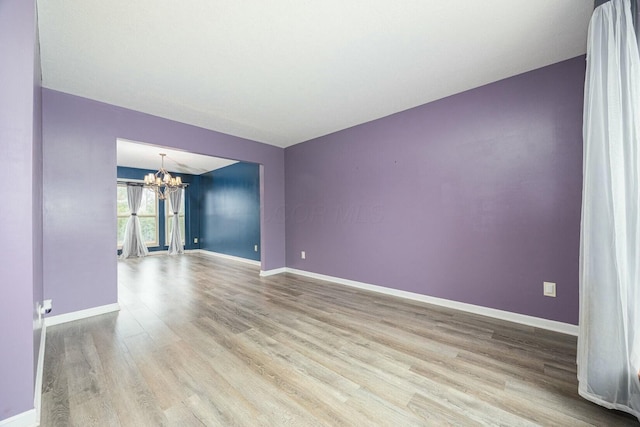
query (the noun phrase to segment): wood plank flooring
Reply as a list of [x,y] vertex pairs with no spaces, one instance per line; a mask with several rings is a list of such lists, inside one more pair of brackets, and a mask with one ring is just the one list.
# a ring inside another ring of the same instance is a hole
[[157,256],[118,262],[120,312],[47,328],[43,389],[42,426],[422,426],[426,425],[583,426],[638,425],[635,418],[591,404],[577,395],[574,337],[287,274],[260,279],[258,267],[200,254]]

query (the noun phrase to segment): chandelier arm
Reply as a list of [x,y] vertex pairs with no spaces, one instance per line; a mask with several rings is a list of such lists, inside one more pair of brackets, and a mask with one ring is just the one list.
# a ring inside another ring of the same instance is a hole
[[167,200],[168,196],[176,191],[185,187],[185,186],[182,182],[181,177],[172,177],[170,173],[164,168],[164,159],[166,154],[160,152],[161,160],[161,167],[155,174],[149,173],[149,175],[145,177],[145,182],[147,186],[153,189],[156,195],[159,200]]

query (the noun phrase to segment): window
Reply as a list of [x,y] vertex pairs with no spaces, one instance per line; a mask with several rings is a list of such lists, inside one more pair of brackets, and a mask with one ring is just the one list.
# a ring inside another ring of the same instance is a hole
[[[137,215],[139,219],[142,231],[143,240],[147,246],[157,246],[159,242],[158,235],[158,203],[156,195],[154,191],[148,188],[144,188],[141,204]],[[128,204],[127,188],[126,184],[118,184],[117,189],[117,242],[118,248],[121,248],[123,242],[127,222],[130,216],[130,212]]]
[[[166,199],[165,204],[165,231],[166,229],[165,238],[165,244],[167,247],[170,243],[170,239],[171,233],[173,226],[173,210],[170,201]],[[181,189],[182,193],[181,204],[179,212],[179,220],[181,237],[183,246],[185,243],[185,190]]]

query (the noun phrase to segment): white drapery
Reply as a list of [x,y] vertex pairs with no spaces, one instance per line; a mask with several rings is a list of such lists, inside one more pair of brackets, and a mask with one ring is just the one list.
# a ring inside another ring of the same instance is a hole
[[169,195],[170,207],[173,213],[172,222],[172,228],[170,238],[170,242],[168,250],[168,255],[175,255],[184,253],[180,231],[179,210],[180,211],[183,190],[179,189],[178,191],[171,192]]
[[640,261],[640,174],[640,59],[632,18],[629,0],[612,0],[594,9],[589,29],[583,133],[584,139],[582,216],[580,258],[580,326],[577,363],[580,395],[603,406],[628,412],[640,418]]
[[144,242],[139,219],[137,215],[142,200],[143,192],[143,187],[140,185],[127,185],[127,189],[128,203],[131,214],[127,222],[123,244],[121,258],[140,257],[146,256],[148,254],[148,250]]

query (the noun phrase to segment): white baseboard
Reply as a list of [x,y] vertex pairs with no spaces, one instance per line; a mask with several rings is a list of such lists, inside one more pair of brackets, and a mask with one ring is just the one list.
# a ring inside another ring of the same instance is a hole
[[436,305],[485,316],[507,321],[575,336],[578,336],[578,326],[566,323],[520,314],[496,309],[419,294],[351,280],[290,268],[284,268],[282,272],[287,272],[300,275],[307,277],[371,291],[394,296]]
[[40,425],[41,409],[42,387],[43,378],[44,362],[46,339],[46,324],[42,321],[39,352],[38,357],[36,374],[34,390],[34,407],[36,412],[36,416],[37,424]]
[[283,273],[285,273],[288,271],[286,267],[281,267],[283,268],[279,268],[270,270],[263,271],[262,269],[260,272],[260,276],[262,277],[266,277]]
[[37,418],[35,409],[32,409],[3,420],[0,420],[0,427],[34,427],[39,425],[39,422]]
[[192,252],[200,253],[211,256],[232,260],[249,264],[256,266],[261,266],[261,262],[259,261],[244,258],[215,252],[202,249],[198,249],[190,251]]
[[45,318],[45,326],[52,326],[73,321],[121,310],[118,303],[105,305],[91,308]]

